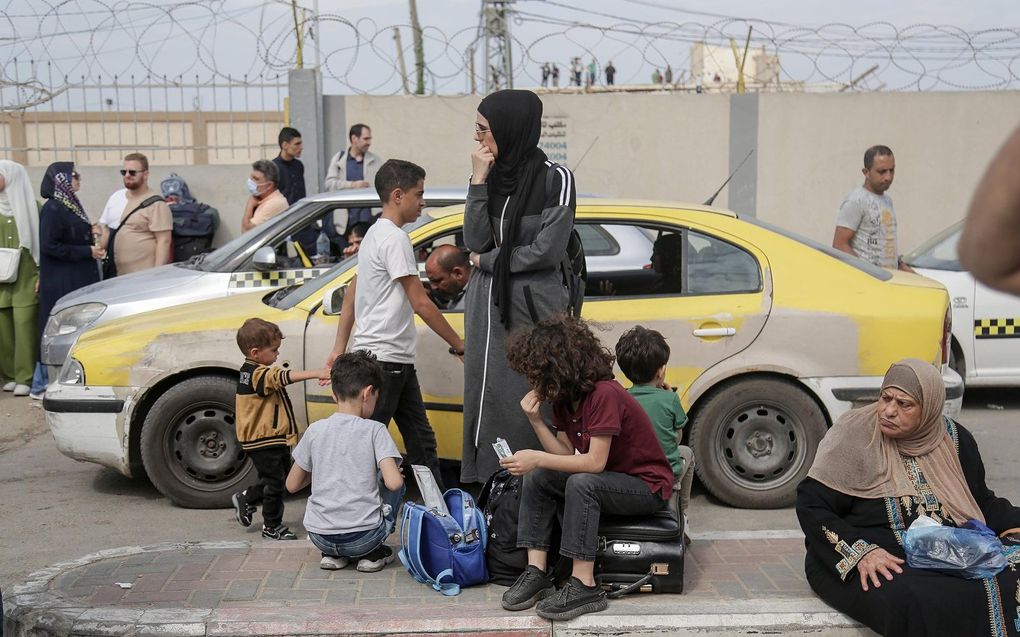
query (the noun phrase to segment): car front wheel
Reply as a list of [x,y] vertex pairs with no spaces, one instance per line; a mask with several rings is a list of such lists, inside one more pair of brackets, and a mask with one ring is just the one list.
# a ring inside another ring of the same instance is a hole
[[231,494],[251,482],[253,467],[236,440],[234,418],[236,382],[221,376],[199,376],[182,381],[165,392],[155,402],[144,420],[140,441],[142,461],[147,475],[156,488],[178,506],[193,508],[219,508],[229,506]]
[[794,504],[798,484],[807,475],[819,442],[826,432],[826,420],[820,408],[806,392],[789,381],[759,378],[733,381],[717,389],[699,406],[692,422],[690,440],[696,457],[696,473],[707,490],[729,505],[744,508],[780,508]]

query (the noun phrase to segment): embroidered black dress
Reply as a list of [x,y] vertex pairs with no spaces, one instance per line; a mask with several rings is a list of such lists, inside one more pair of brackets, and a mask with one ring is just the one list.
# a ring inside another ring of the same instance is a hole
[[[827,604],[886,636],[1020,636],[1020,547],[1007,544],[1008,567],[994,579],[970,580],[901,565],[905,572],[888,581],[880,576],[881,587],[862,591],[856,565],[867,552],[879,547],[905,560],[901,535],[922,512],[950,527],[955,525],[927,483],[914,458],[902,458],[917,494],[899,498],[863,499],[838,492],[809,477],[798,488],[797,514],[806,537],[806,576],[811,587]],[[990,528],[998,532],[1020,526],[1020,509],[987,488],[983,464],[974,438],[965,428],[947,420],[947,427],[955,443],[967,483]]]

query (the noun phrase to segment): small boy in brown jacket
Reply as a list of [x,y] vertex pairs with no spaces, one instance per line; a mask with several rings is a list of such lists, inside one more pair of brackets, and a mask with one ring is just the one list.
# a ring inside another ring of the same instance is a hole
[[263,505],[263,537],[279,540],[294,540],[297,536],[282,524],[284,492],[290,449],[297,443],[297,428],[292,405],[284,387],[289,384],[312,379],[330,379],[329,370],[297,371],[287,370],[273,365],[278,357],[283,335],[276,324],[257,318],[247,319],[237,333],[237,343],[246,360],[241,367],[237,389],[235,426],[238,441],[255,466],[259,479],[258,483],[231,496],[238,522],[245,527],[250,526],[258,503]]

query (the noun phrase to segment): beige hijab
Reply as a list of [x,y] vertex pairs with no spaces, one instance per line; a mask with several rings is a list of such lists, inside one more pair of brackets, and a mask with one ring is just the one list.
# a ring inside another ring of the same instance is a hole
[[40,249],[39,232],[39,222],[38,213],[27,171],[21,164],[8,160],[0,160],[0,173],[4,176],[6,183],[4,189],[0,191],[0,216],[13,217],[18,233],[20,247],[27,248],[38,266]]
[[945,427],[942,412],[945,396],[945,388],[939,371],[929,363],[916,359],[905,359],[891,366],[884,378],[882,388],[896,387],[916,399],[921,407],[921,424],[909,438],[899,439],[886,438],[878,424],[878,402],[849,412],[840,417],[820,443],[813,465],[808,475],[831,488],[847,495],[869,499],[918,495],[904,467],[901,456],[916,458],[925,478],[943,506],[958,525],[970,519],[985,520],[967,485],[955,446]]

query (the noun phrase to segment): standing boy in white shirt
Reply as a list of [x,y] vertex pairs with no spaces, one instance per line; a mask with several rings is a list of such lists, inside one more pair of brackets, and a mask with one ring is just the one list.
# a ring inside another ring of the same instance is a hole
[[366,350],[374,354],[383,368],[383,381],[379,398],[371,419],[385,424],[394,419],[405,443],[408,463],[429,466],[441,490],[442,485],[435,434],[428,421],[414,364],[416,344],[415,314],[419,315],[434,332],[450,345],[450,353],[462,357],[464,344],[429,297],[421,282],[410,238],[401,228],[419,217],[424,206],[424,169],[410,162],[394,159],[383,163],[375,177],[375,186],[384,207],[379,219],[366,233],[359,251],[359,272],[346,291],[334,347],[326,362],[330,368],[338,356],[348,350]]

